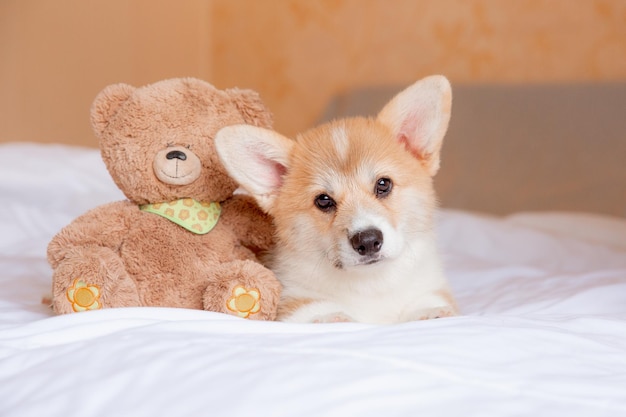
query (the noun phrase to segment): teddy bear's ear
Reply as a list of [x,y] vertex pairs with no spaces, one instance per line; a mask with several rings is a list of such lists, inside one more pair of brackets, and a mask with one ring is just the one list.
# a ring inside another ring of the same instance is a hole
[[225,90],[243,117],[246,124],[267,128],[271,128],[273,123],[272,114],[262,101],[258,93],[252,90],[235,88]]
[[107,86],[97,95],[92,104],[91,109],[91,121],[92,127],[97,136],[99,137],[107,126],[111,118],[117,111],[120,105],[123,103],[132,95],[136,88],[127,84],[121,83]]

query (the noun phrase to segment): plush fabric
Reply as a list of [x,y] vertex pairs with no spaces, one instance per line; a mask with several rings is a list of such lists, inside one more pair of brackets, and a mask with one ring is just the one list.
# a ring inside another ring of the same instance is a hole
[[[94,99],[91,115],[93,128],[100,141],[101,154],[111,177],[128,199],[99,206],[76,218],[53,238],[48,247],[48,260],[54,271],[52,279],[54,312],[61,313],[116,307],[149,306],[193,308],[222,312],[253,319],[274,319],[281,287],[274,275],[257,260],[257,256],[271,247],[274,233],[272,222],[248,196],[234,195],[237,185],[228,175],[216,156],[213,139],[219,128],[230,124],[245,123],[269,127],[272,117],[255,92],[247,90],[219,90],[204,81],[193,79],[170,79],[139,88],[120,83],[106,88]],[[140,209],[147,204],[162,206],[164,215]],[[196,233],[193,229],[208,228],[207,220],[212,220],[209,233]]]

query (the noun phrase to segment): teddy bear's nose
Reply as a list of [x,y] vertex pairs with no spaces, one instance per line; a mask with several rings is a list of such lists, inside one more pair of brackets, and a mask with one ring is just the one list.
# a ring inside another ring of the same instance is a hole
[[166,158],[169,160],[174,159],[178,159],[184,161],[188,158],[187,157],[185,153],[181,151],[176,150],[172,150],[174,151],[171,151],[166,154]]

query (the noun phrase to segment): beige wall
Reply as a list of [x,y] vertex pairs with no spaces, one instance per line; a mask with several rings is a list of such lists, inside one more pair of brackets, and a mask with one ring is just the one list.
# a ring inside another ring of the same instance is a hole
[[206,79],[221,88],[236,86],[257,89],[275,114],[276,128],[289,135],[306,128],[316,121],[330,97],[339,91],[370,84],[408,83],[429,73],[445,73],[455,82],[522,82],[626,80],[626,0],[183,0],[1,0],[0,5],[0,141],[70,142],[96,146],[88,124],[88,109],[92,99],[107,83],[122,82],[139,85],[174,76],[194,76]]
[[96,94],[108,84],[120,82],[139,85],[165,78],[186,75],[211,78],[210,33],[209,28],[210,4],[202,0],[0,0],[0,141],[72,142],[90,146],[98,146],[89,126],[89,107]]
[[214,81],[226,85],[241,83],[257,89],[276,113],[276,128],[290,134],[316,121],[331,93],[355,87],[371,84],[401,83],[408,84],[422,76],[433,73],[444,73],[455,82],[528,82],[596,80],[626,80],[626,0],[343,0],[309,1],[305,0],[243,1],[219,0],[215,2],[213,34]]

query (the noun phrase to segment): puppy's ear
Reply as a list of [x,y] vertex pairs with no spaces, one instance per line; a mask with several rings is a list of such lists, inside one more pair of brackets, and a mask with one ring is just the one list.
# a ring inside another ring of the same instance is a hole
[[249,125],[235,125],[222,128],[216,136],[215,143],[218,155],[229,174],[249,193],[253,196],[264,211],[269,212],[283,182],[283,176],[287,171],[290,151],[293,145],[293,141],[271,130]]
[[377,116],[378,120],[389,127],[398,140],[404,143],[408,150],[422,162],[431,176],[435,175],[439,168],[441,147],[448,125],[450,117],[452,96],[450,83],[444,76],[436,75],[421,79],[395,96],[391,101],[387,103]]

